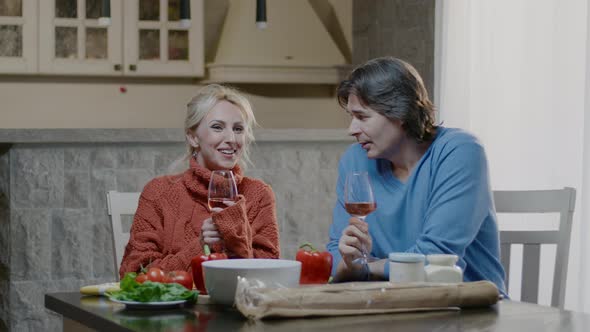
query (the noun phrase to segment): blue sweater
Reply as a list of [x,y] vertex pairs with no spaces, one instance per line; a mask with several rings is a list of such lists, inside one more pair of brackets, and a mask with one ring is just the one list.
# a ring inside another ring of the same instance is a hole
[[[350,171],[368,171],[378,208],[366,218],[373,241],[372,255],[378,258],[387,258],[389,252],[409,252],[427,254],[443,253],[459,255],[458,265],[464,270],[464,281],[488,280],[496,284],[499,290],[505,294],[504,278],[505,274],[499,259],[499,235],[490,187],[487,162],[483,146],[474,136],[462,130],[440,127],[434,141],[418,162],[405,183],[398,180],[393,174],[390,161],[382,159],[368,159],[364,150],[357,143],[350,146],[340,160],[337,187],[337,201],[334,208],[328,249],[334,257],[333,274],[342,258],[338,250],[338,242],[342,232],[347,225],[350,215],[345,211],[343,196],[346,173]],[[389,269],[387,263],[384,272],[388,278]]]

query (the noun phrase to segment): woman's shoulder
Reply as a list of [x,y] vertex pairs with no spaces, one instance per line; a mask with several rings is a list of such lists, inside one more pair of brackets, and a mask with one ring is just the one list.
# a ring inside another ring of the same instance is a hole
[[256,178],[244,176],[241,181],[240,186],[244,192],[254,192],[272,190],[271,186],[263,181],[263,180]]
[[275,201],[275,196],[271,186],[260,179],[244,176],[240,184],[240,193],[246,197],[249,201],[254,202],[258,201],[259,202],[272,200]]
[[180,174],[168,175],[164,175],[156,177],[149,181],[144,187],[141,194],[142,198],[150,200],[156,200],[163,195],[168,194],[172,190],[174,190],[174,187],[182,181],[182,173]]

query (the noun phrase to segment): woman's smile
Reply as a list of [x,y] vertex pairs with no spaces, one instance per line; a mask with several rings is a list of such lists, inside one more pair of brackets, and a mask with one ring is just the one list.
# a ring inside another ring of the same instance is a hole
[[224,157],[229,159],[233,159],[236,155],[237,150],[235,149],[230,149],[226,148],[224,149],[218,149],[218,150],[223,156]]

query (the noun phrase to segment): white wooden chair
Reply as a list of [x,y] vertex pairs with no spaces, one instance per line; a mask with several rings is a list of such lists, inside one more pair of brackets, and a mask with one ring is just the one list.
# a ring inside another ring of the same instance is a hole
[[572,219],[574,211],[576,192],[574,188],[564,187],[566,188],[556,190],[514,191],[493,191],[496,210],[497,214],[508,213],[560,213],[559,229],[546,231],[500,231],[501,253],[501,261],[507,274],[506,286],[509,287],[508,282],[510,267],[511,244],[523,244],[523,250],[521,292],[521,301],[538,303],[540,259],[540,252],[541,244],[557,244],[551,301],[551,305],[563,309],[564,304],[567,275]]
[[121,215],[127,215],[134,216],[137,209],[140,193],[129,193],[113,191],[109,191],[107,194],[108,213],[111,218],[112,229],[113,233],[113,245],[115,257],[114,263],[115,265],[115,275],[118,281],[119,275],[119,270],[126,246],[129,240],[130,234],[130,230],[123,227]]

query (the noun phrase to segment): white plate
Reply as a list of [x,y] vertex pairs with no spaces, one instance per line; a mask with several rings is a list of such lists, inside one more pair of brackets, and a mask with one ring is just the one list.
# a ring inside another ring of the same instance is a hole
[[113,302],[125,304],[127,308],[132,309],[153,309],[172,308],[177,307],[187,302],[187,300],[168,301],[164,302],[147,302],[127,301],[108,298]]

